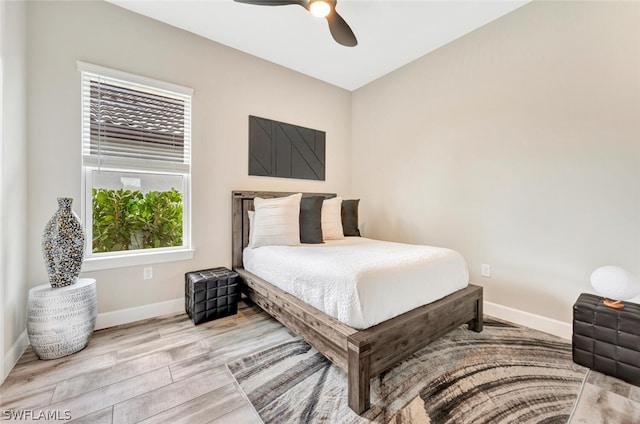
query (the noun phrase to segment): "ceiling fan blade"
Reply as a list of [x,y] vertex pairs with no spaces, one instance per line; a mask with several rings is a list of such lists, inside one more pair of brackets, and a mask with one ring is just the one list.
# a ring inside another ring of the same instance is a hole
[[308,0],[234,0],[235,2],[254,5],[271,6],[280,6],[285,5],[296,4],[301,6],[306,7]]
[[353,47],[358,44],[357,40],[352,30],[346,22],[337,12],[334,7],[331,13],[326,16],[331,34],[335,41],[344,46]]

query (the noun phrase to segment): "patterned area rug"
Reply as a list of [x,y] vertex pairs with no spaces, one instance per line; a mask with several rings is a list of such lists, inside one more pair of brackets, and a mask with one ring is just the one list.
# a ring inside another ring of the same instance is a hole
[[494,320],[485,320],[484,332],[476,333],[463,326],[436,341],[372,381],[372,407],[360,417],[347,407],[346,374],[295,335],[287,342],[228,365],[250,400],[266,423],[432,423],[548,423],[567,423],[587,369],[572,362],[570,344],[562,339],[533,330]]

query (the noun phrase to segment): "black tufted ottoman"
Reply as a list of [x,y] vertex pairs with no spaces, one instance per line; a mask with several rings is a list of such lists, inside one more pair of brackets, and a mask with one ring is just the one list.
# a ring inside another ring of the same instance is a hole
[[626,381],[632,384],[640,386],[640,305],[629,302],[624,302],[624,309],[618,310],[603,305],[602,297],[582,293],[573,307],[573,362]]
[[194,323],[197,324],[237,313],[237,303],[240,296],[240,292],[238,284],[239,280],[239,275],[235,272],[223,267],[190,272],[185,274],[185,311]]

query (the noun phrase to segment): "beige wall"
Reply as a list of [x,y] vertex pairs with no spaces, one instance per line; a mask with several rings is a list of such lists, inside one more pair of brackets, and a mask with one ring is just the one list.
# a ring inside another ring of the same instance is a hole
[[[231,189],[295,190],[345,192],[349,186],[350,93],[314,79],[103,2],[30,2],[28,6],[29,98],[29,185],[28,240],[29,286],[43,284],[47,279],[40,249],[41,233],[47,221],[56,209],[56,196],[74,197],[74,209],[80,212],[81,182],[80,128],[80,75],[76,67],[76,59],[194,88],[192,138],[193,142],[192,211],[193,245],[196,251],[194,260],[153,265],[154,279],[142,280],[142,266],[84,273],[98,280],[99,313],[106,312],[183,297],[184,273],[191,270],[230,265]],[[248,114],[269,118],[327,131],[327,180],[322,182],[247,176]]]
[[[27,204],[27,176],[26,87],[26,15],[24,2],[3,2],[1,33],[2,43],[3,88],[2,105],[2,183],[1,187],[2,203],[1,224],[2,229],[0,269],[0,300],[2,304],[2,359],[5,373],[9,371],[14,359],[10,353],[20,348],[12,349],[26,328],[27,270],[26,252],[27,248],[27,222],[26,218]],[[0,381],[5,377],[1,374]]]
[[[624,266],[640,278],[640,24],[640,2],[541,2],[536,1],[354,92],[352,110],[352,191],[362,198],[361,208],[366,236],[446,246],[459,250],[467,259],[473,282],[485,286],[485,300],[564,321],[571,320],[571,306],[580,292],[591,291],[589,276],[596,267],[608,264]],[[480,277],[480,263],[492,265],[492,278]]]

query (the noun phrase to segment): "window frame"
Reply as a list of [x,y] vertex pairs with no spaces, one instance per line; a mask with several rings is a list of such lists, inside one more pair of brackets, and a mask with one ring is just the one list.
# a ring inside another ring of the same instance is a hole
[[[140,168],[130,165],[119,165],[86,163],[84,155],[82,159],[82,198],[81,221],[84,227],[86,236],[85,251],[85,257],[83,262],[82,271],[91,271],[193,259],[195,250],[191,246],[191,156],[189,150],[187,164],[189,170],[179,169],[171,169],[171,165],[164,169],[147,169],[144,165]],[[131,173],[143,176],[147,174],[166,175],[182,175],[183,229],[182,246],[129,250],[110,252],[93,253],[93,241],[92,237],[93,223],[92,219],[93,201],[92,193],[93,185],[93,173],[97,170],[112,172]],[[108,78],[118,79],[128,83],[137,84],[162,92],[168,92],[181,95],[189,98],[189,114],[185,122],[185,135],[189,141],[184,143],[190,150],[191,144],[191,118],[192,114],[191,99],[193,89],[132,74],[78,61],[77,65],[81,76],[81,84],[84,84],[84,73],[100,74]],[[84,88],[81,88],[81,150],[84,151],[85,139],[84,127],[85,119]]]

